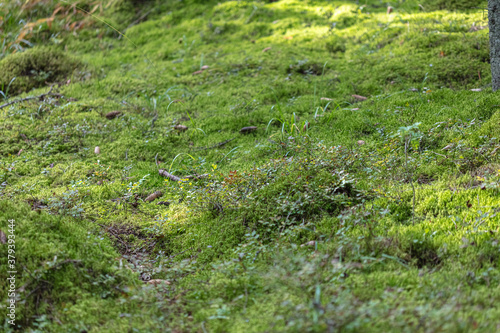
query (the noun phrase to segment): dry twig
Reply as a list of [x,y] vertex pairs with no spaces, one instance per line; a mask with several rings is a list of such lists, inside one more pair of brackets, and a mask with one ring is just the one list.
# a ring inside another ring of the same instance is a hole
[[34,99],[42,99],[46,96],[51,96],[62,97],[62,94],[52,93],[52,90],[53,86],[51,86],[49,92],[36,96],[32,96],[20,99],[14,100],[10,102],[4,104],[0,106],[0,109],[2,109],[13,104],[22,102]]

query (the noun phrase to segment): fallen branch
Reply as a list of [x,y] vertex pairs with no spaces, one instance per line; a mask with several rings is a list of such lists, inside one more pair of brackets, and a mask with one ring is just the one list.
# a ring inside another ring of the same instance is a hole
[[209,175],[210,174],[194,175],[189,175],[181,178],[171,174],[165,170],[163,169],[159,169],[159,175],[168,178],[173,181],[177,181],[175,182],[181,181],[184,179],[193,179],[195,180],[208,177]]
[[170,173],[163,169],[159,169],[159,174],[164,177],[168,178],[173,181],[177,181],[175,182],[181,181],[181,178],[178,177],[174,175],[170,174]]
[[10,102],[4,104],[0,106],[0,109],[2,109],[13,104],[26,101],[28,100],[37,99],[41,99],[45,97],[46,96],[53,96],[62,97],[62,94],[52,93],[52,89],[53,87],[52,85],[49,91],[49,92],[36,96],[32,96],[20,99],[14,100]]

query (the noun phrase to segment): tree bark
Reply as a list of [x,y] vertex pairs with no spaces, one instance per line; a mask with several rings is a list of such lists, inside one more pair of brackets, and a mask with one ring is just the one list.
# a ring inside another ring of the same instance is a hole
[[488,0],[489,33],[490,43],[490,60],[492,75],[492,87],[493,91],[500,89],[500,0]]

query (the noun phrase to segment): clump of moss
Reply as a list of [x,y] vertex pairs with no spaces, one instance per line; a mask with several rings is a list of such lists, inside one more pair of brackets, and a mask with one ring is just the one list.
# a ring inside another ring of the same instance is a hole
[[0,90],[11,95],[16,95],[21,93],[30,91],[31,89],[44,86],[46,82],[56,82],[65,79],[71,75],[75,69],[81,65],[80,62],[66,55],[61,51],[45,47],[30,49],[24,52],[12,54],[4,59],[0,62]]
[[[0,201],[0,228],[6,235],[15,235],[8,238],[15,239],[15,253],[11,253],[6,244],[0,244],[0,265],[7,268],[8,253],[16,257],[15,263],[9,260],[10,271],[17,271],[15,282],[18,291],[16,323],[18,329],[25,327],[42,318],[51,319],[61,317],[62,313],[70,313],[83,304],[90,304],[95,307],[114,303],[113,299],[121,295],[123,286],[131,285],[136,281],[131,270],[117,268],[114,260],[118,255],[108,241],[102,239],[89,231],[92,227],[88,222],[73,220],[69,218],[30,210],[29,205],[4,201]],[[2,279],[0,283],[0,295],[7,295],[9,288],[9,281]],[[13,227],[9,227],[8,220],[12,221]],[[7,303],[0,307],[4,311]]]
[[326,43],[326,47],[329,52],[333,54],[342,54],[346,52],[346,42],[343,37],[336,36],[331,37]]
[[488,136],[490,137],[497,136],[500,130],[500,111],[499,113],[498,111],[493,114],[491,118],[483,124],[481,128],[478,132],[478,136]]

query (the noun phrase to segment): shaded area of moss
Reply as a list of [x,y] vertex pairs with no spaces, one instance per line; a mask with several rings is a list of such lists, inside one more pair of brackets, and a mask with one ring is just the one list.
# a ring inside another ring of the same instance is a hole
[[24,92],[28,92],[34,88],[38,88],[50,84],[61,83],[61,81],[70,79],[74,71],[81,66],[80,62],[73,58],[68,56],[61,51],[53,48],[41,47],[13,54],[5,58],[0,61],[0,89],[7,95],[17,95]]

